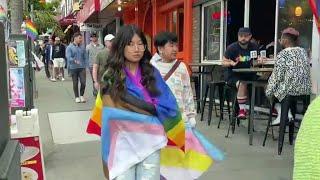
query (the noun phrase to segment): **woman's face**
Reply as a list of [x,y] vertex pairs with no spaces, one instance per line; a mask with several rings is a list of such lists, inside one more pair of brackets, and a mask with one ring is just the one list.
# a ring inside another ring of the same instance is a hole
[[127,61],[134,63],[135,63],[139,62],[142,58],[143,57],[146,46],[143,43],[140,37],[136,34],[135,34],[132,39],[129,45],[126,45],[125,49],[124,50],[124,55]]
[[171,61],[175,60],[177,55],[178,49],[178,44],[174,42],[168,42],[162,47],[157,48],[159,49],[160,55],[161,56],[163,60]]

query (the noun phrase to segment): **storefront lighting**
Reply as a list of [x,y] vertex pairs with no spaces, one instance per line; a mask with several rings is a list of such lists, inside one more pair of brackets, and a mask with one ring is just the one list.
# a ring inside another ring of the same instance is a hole
[[122,11],[122,7],[120,6],[118,6],[118,10],[119,12]]
[[301,6],[297,6],[295,9],[295,16],[300,17],[302,14],[302,10]]

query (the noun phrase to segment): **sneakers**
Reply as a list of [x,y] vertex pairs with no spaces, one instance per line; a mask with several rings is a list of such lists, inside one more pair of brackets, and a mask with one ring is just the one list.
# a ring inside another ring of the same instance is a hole
[[[276,119],[272,121],[272,126],[275,126],[280,124],[280,117],[282,116],[278,115]],[[288,115],[289,122],[293,121],[294,120],[293,116],[291,112],[291,110],[289,110]]]
[[77,97],[76,99],[75,97],[75,102],[78,103],[82,102],[81,101],[79,97]]
[[276,119],[272,121],[272,126],[279,125],[280,123],[280,114],[279,117],[278,115]]
[[55,78],[51,78],[50,79],[52,82],[56,82],[56,79]]
[[246,119],[247,111],[244,109],[240,109],[239,111],[238,118],[241,119]]
[[61,81],[65,81],[65,77],[64,79],[62,76]]
[[80,101],[83,103],[87,102],[86,101],[84,97],[82,96],[80,96]]

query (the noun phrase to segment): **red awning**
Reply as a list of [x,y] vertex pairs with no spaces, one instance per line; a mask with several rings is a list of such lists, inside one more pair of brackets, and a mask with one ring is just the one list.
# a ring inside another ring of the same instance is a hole
[[71,13],[65,17],[61,18],[59,21],[60,25],[63,26],[71,25],[77,22],[76,17],[73,13]]

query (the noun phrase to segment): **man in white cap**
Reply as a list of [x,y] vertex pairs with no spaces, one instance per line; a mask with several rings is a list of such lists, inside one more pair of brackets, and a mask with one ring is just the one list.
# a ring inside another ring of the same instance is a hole
[[98,53],[96,60],[93,65],[93,76],[94,86],[96,89],[100,89],[100,86],[101,78],[103,74],[104,66],[106,65],[108,56],[112,46],[112,41],[115,37],[113,36],[115,35],[109,34],[105,36],[104,41],[105,45],[105,49],[102,51]]

